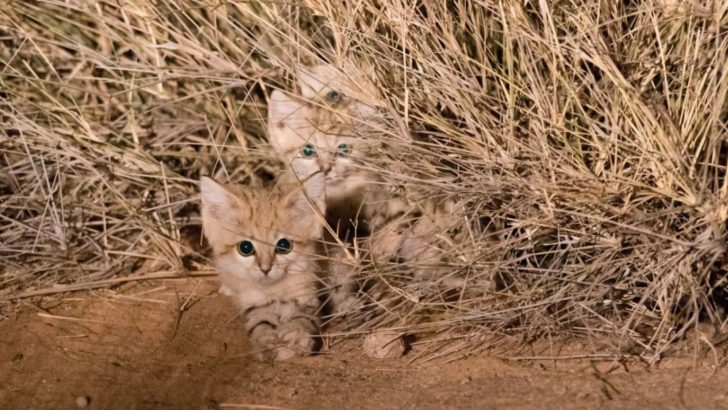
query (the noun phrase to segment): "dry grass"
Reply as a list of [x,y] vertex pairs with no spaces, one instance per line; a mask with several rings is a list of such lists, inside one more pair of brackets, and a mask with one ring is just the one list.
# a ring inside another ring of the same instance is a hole
[[617,351],[636,351],[653,359],[668,351],[700,318],[721,322],[716,304],[725,303],[726,239],[728,208],[728,3],[720,1],[468,1],[434,2],[314,0],[303,2],[165,1],[9,1],[0,8],[0,166],[0,256],[0,300],[56,291],[59,285],[109,284],[112,278],[162,271],[180,275],[211,273],[199,247],[196,180],[204,173],[241,183],[272,176],[279,167],[266,143],[265,124],[266,97],[273,88],[293,89],[295,66],[324,61],[374,71],[380,99],[417,140],[403,173],[390,176],[391,181],[431,197],[456,199],[463,226],[472,237],[453,272],[466,272],[472,284],[458,294],[401,277],[402,266],[380,267],[373,274],[391,289],[381,306],[352,328],[415,326],[453,339],[448,348],[473,347],[487,335],[512,335],[523,341],[558,334],[590,334],[611,342]]

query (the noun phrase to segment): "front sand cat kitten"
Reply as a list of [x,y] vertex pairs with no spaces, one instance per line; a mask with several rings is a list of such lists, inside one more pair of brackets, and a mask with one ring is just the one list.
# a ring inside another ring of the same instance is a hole
[[244,314],[245,327],[258,359],[279,361],[310,353],[314,350],[320,323],[318,315],[320,304],[317,291],[319,267],[318,258],[322,228],[322,212],[325,208],[325,184],[321,174],[314,174],[305,183],[305,189],[299,183],[280,184],[272,189],[255,189],[247,187],[236,192],[206,177],[201,178],[202,218],[204,234],[213,249],[214,261],[222,283],[221,291],[232,298]]

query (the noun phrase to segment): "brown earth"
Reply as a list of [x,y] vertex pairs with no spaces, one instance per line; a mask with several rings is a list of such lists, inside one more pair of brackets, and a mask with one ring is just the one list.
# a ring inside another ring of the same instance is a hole
[[609,372],[605,362],[546,361],[518,362],[475,356],[449,363],[410,364],[407,360],[415,351],[401,359],[374,360],[361,355],[358,349],[336,349],[332,352],[273,365],[255,362],[248,358],[240,324],[228,299],[218,294],[213,280],[190,279],[175,281],[137,283],[112,291],[93,291],[23,303],[0,317],[0,409],[78,409],[77,400],[89,400],[88,409],[160,409],[249,408],[253,409],[432,408],[728,408],[728,370],[724,367],[682,359],[665,360],[655,371],[635,363]]

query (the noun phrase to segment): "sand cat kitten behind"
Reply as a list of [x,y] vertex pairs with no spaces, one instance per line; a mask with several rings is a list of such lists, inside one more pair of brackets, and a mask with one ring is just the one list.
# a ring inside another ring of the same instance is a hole
[[381,220],[397,213],[389,208],[401,204],[389,194],[386,186],[377,173],[372,171],[376,167],[374,163],[382,149],[380,140],[368,133],[369,139],[359,135],[362,125],[356,124],[347,114],[303,102],[280,91],[274,91],[271,95],[269,105],[269,136],[271,144],[284,161],[299,177],[304,178],[314,172],[320,172],[325,176],[326,192],[327,222],[337,235],[324,237],[328,243],[327,252],[332,282],[331,302],[334,313],[346,312],[358,304],[350,295],[349,291],[352,280],[357,271],[357,266],[347,262],[342,263],[345,256],[337,241],[341,240],[346,244],[352,244],[357,237],[367,236],[373,226],[382,225]]
[[[332,165],[347,168],[375,165],[366,173],[359,172],[354,179],[341,172],[338,184],[349,188],[339,192],[339,203],[350,204],[363,210],[370,236],[366,241],[370,256],[380,261],[394,259],[405,262],[413,268],[416,277],[438,280],[448,287],[463,287],[463,281],[453,276],[453,258],[461,259],[469,252],[465,230],[459,228],[463,221],[454,214],[455,203],[451,201],[435,202],[414,192],[407,193],[418,205],[407,205],[399,193],[391,191],[386,175],[371,169],[389,169],[387,173],[407,173],[412,171],[392,160],[412,148],[413,141],[406,131],[404,136],[392,134],[393,124],[385,128],[380,112],[385,106],[377,96],[376,87],[369,77],[355,67],[345,67],[342,71],[330,65],[311,66],[298,69],[299,86],[303,100],[309,102],[305,108],[295,107],[304,103],[277,96],[271,99],[271,112],[288,113],[287,118],[297,118],[288,124],[292,128],[304,124],[306,119],[313,124],[314,131],[304,128],[296,130],[297,137],[308,136],[310,145],[331,145],[342,138],[334,132],[321,132],[327,127],[334,130],[338,127],[345,130],[357,129],[358,145],[367,144],[368,150],[354,149],[358,161],[353,164],[345,158],[336,157]],[[289,134],[272,130],[271,137],[279,146],[296,140]],[[380,164],[374,164],[385,152],[391,159]],[[357,204],[366,200],[365,208]],[[328,206],[333,206],[332,201],[327,200]],[[367,196],[361,195],[366,190]],[[419,187],[411,187],[418,191]]]
[[[346,114],[310,104],[277,90],[270,94],[268,120],[270,142],[275,150],[298,175],[313,170],[324,172],[327,189],[327,204],[356,196],[369,185],[371,181],[377,179],[377,175],[368,169],[366,161],[375,156],[379,146],[377,139],[361,138],[357,130],[362,128],[356,124]],[[316,166],[311,167],[309,162]]]
[[[269,139],[275,150],[297,174],[304,176],[315,170],[326,174],[327,196],[327,221],[344,242],[351,242],[354,232],[365,239],[358,241],[369,260],[379,263],[395,260],[405,263],[412,269],[415,277],[438,281],[449,287],[461,287],[462,281],[452,279],[452,248],[461,240],[446,233],[459,221],[446,214],[429,212],[425,207],[408,205],[401,194],[385,179],[387,174],[395,171],[390,167],[413,141],[394,137],[384,129],[384,120],[379,114],[371,83],[360,76],[350,76],[330,66],[301,67],[299,71],[299,84],[303,98],[294,97],[277,90],[270,95],[268,115]],[[332,260],[329,269],[337,290],[331,293],[334,300],[334,311],[345,311],[353,302],[340,289],[347,289],[357,271],[355,265],[338,263],[343,254],[341,247],[329,247],[328,254]]]
[[318,258],[322,228],[322,212],[325,206],[325,184],[320,174],[314,174],[305,183],[305,188],[288,180],[271,189],[257,189],[246,187],[236,192],[206,177],[201,178],[202,217],[203,231],[213,250],[215,264],[222,283],[221,291],[231,297],[244,314],[245,329],[254,348],[256,357],[262,360],[282,360],[312,352],[315,347],[315,338],[319,331],[318,311],[320,306],[317,291],[319,267]]

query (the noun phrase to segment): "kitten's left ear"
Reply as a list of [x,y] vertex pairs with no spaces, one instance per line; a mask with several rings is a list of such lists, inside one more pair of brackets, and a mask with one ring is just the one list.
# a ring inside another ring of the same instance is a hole
[[312,238],[320,238],[323,226],[324,217],[326,210],[325,177],[322,172],[317,172],[309,176],[291,192],[287,199],[287,205],[293,217],[294,224],[300,230],[299,234]]
[[317,172],[308,176],[303,183],[303,186],[308,198],[316,207],[319,213],[323,215],[326,211],[326,184],[324,172]]

